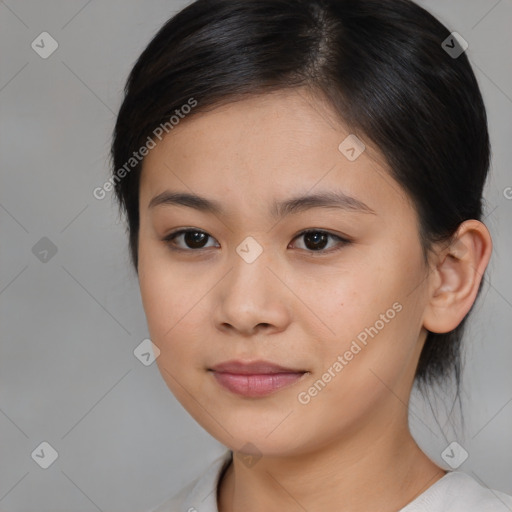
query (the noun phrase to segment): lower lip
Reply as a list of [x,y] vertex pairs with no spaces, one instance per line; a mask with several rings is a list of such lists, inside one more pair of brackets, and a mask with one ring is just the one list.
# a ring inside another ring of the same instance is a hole
[[224,373],[213,371],[213,374],[218,382],[224,387],[230,391],[236,394],[248,397],[259,397],[267,395],[292,384],[296,382],[303,377],[306,373],[285,373],[263,374],[246,375],[240,374]]

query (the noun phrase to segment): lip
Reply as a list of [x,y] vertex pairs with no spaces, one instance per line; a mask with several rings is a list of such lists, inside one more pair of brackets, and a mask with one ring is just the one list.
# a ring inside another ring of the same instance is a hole
[[211,368],[211,370],[219,372],[250,375],[261,374],[288,373],[303,373],[307,370],[286,367],[264,360],[249,361],[235,360],[230,360],[216,365]]
[[249,397],[262,397],[289,386],[301,379],[308,372],[305,370],[286,367],[267,361],[260,360],[258,361],[247,362],[236,360],[232,360],[216,365],[209,369],[213,374],[217,382],[225,388],[238,395]]

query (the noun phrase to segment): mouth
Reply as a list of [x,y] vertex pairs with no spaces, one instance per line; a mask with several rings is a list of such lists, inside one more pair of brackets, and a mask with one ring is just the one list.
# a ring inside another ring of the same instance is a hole
[[213,366],[214,367],[208,369],[213,375],[217,383],[234,394],[247,397],[259,397],[266,396],[277,391],[290,386],[303,378],[308,372],[307,370],[288,368],[271,362],[265,361],[246,362],[240,361],[230,361]]

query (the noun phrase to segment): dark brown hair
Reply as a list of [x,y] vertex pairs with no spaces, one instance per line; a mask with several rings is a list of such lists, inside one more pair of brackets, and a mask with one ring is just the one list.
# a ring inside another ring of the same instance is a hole
[[[198,0],[179,12],[164,24],[137,60],[126,83],[124,99],[115,126],[111,152],[116,194],[120,208],[127,216],[131,260],[136,271],[138,263],[139,195],[140,162],[120,179],[118,171],[146,141],[160,124],[168,122],[174,112],[194,98],[198,105],[186,118],[220,104],[281,89],[308,86],[321,93],[341,119],[355,133],[375,144],[385,156],[393,177],[410,196],[418,212],[422,244],[426,253],[435,241],[448,241],[462,222],[468,219],[480,219],[482,214],[482,192],[489,166],[490,150],[485,108],[477,82],[465,52],[456,57],[441,45],[450,35],[450,31],[426,10],[407,0]],[[460,369],[460,343],[465,320],[454,331],[443,334],[429,333],[417,367],[416,380],[422,383],[438,380],[454,371],[458,385]],[[457,50],[458,40],[448,39]]]

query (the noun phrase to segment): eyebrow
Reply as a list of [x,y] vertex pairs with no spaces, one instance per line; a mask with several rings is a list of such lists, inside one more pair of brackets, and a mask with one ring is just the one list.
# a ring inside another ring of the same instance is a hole
[[[295,214],[305,211],[312,208],[332,208],[363,213],[368,213],[376,215],[376,212],[363,202],[340,191],[327,191],[308,195],[303,195],[295,197],[279,202],[274,202],[271,211],[271,215],[275,218],[282,218],[288,215]],[[152,209],[158,206],[165,205],[179,205],[193,208],[206,213],[211,213],[215,215],[225,215],[224,210],[220,202],[193,194],[182,192],[175,192],[166,190],[151,199],[147,209]]]

